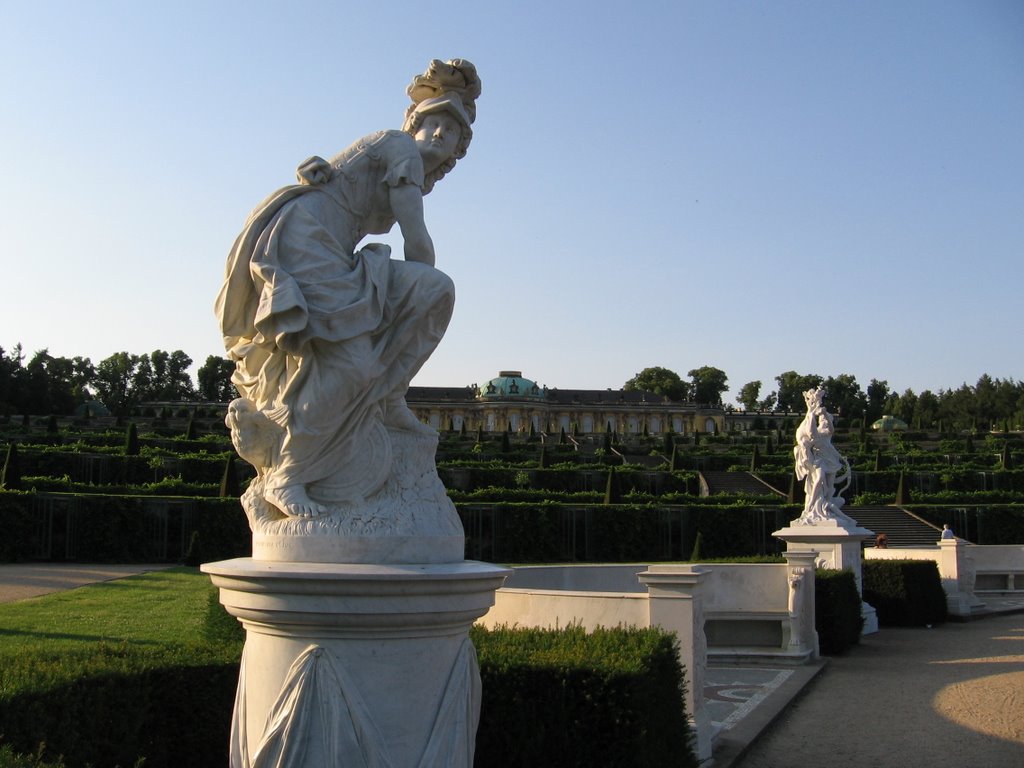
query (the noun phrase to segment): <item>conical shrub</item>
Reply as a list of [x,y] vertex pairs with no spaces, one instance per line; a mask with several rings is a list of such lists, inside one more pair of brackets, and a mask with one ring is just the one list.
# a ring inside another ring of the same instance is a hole
[[22,490],[20,465],[16,443],[12,441],[9,445],[2,470],[0,473],[0,487],[6,490]]
[[689,560],[692,562],[698,562],[703,556],[702,550],[703,540],[702,532],[698,531],[694,543]]
[[910,496],[909,489],[906,482],[905,474],[902,470],[899,475],[894,505],[899,506],[904,506],[910,503]]
[[234,454],[231,454],[226,461],[220,485],[219,496],[223,497],[238,498],[241,494]]
[[124,451],[126,456],[135,456],[139,455],[139,442],[136,424],[133,422],[129,422],[126,432]]
[[619,479],[613,467],[610,467],[607,478],[604,500],[604,505],[621,504],[621,492]]

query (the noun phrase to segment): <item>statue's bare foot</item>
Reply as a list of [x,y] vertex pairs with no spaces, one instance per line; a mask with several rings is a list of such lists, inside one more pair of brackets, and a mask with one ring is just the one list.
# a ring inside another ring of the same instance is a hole
[[320,516],[328,512],[327,507],[310,499],[304,488],[300,483],[276,488],[268,489],[265,493],[265,500],[289,516],[307,518]]
[[387,402],[385,409],[384,424],[390,428],[412,432],[430,436],[436,436],[437,432],[433,427],[418,420],[409,408],[403,397],[395,400]]

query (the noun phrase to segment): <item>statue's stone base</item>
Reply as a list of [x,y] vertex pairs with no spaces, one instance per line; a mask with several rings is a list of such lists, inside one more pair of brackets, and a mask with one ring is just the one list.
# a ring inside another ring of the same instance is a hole
[[274,765],[283,768],[371,765],[405,766],[440,765],[471,768],[480,700],[479,672],[468,632],[472,623],[489,609],[509,570],[472,560],[434,565],[387,565],[268,562],[245,558],[207,564],[202,567],[220,589],[220,600],[228,611],[242,622],[247,633],[232,728],[232,766]]
[[465,555],[465,541],[463,535],[441,536],[307,536],[279,535],[254,533],[252,539],[253,558],[261,561],[331,563],[390,564],[425,563],[439,564],[457,562]]
[[[863,596],[861,542],[875,537],[874,532],[859,526],[855,521],[845,516],[841,518],[822,521],[812,524],[801,524],[796,520],[785,528],[775,531],[772,535],[786,542],[788,552],[816,552],[816,565],[826,568],[851,570],[855,576],[858,592]],[[875,609],[862,601],[861,612],[864,623],[861,634],[870,634],[878,631],[878,622]]]
[[[344,469],[350,474],[360,469],[367,477],[380,475],[381,483],[371,478],[366,489],[359,486],[360,475],[349,477],[347,486],[335,477],[333,491],[316,484],[310,487],[310,498],[325,505],[328,513],[315,517],[288,517],[265,500],[262,479],[256,478],[240,499],[252,527],[253,558],[259,561],[374,564],[449,563],[462,561],[464,556],[464,533],[458,513],[436,471],[435,458],[438,441],[437,431],[427,428],[413,431],[380,427],[375,433],[386,447],[383,474],[374,462],[366,462]],[[367,497],[360,495],[370,487],[374,490]]]

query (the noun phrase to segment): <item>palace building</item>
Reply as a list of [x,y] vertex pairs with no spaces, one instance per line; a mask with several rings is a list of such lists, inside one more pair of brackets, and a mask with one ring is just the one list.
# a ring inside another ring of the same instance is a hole
[[557,433],[561,431],[585,435],[612,431],[619,434],[684,434],[724,432],[726,428],[726,413],[722,408],[670,400],[654,393],[606,389],[602,390],[549,388],[523,376],[521,371],[506,370],[482,386],[474,384],[466,387],[410,387],[406,398],[410,408],[420,420],[442,430],[498,432],[510,429],[515,432]]

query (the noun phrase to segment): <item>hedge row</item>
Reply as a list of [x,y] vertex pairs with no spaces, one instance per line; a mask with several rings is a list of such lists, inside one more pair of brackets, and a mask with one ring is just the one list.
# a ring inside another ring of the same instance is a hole
[[820,653],[824,655],[841,655],[854,645],[859,644],[863,623],[861,612],[861,600],[853,572],[849,570],[817,569],[815,581],[815,626],[818,636]]
[[238,647],[199,644],[156,648],[98,643],[91,652],[63,652],[49,655],[26,652],[4,665],[0,710],[4,741],[18,752],[33,754],[45,742],[47,760],[62,756],[70,768],[90,766],[131,768],[144,756],[146,768],[169,768],[186,765],[201,768],[228,765],[228,731],[238,673]]
[[[448,489],[459,491],[488,488],[493,489],[527,487],[534,490],[566,493],[596,491],[603,492],[610,468],[588,466],[571,468],[535,468],[454,466],[441,464],[438,468],[439,475]],[[675,493],[696,495],[700,492],[697,473],[639,469],[616,467],[614,472],[623,493],[633,492],[655,494]]]
[[684,700],[683,669],[679,666],[675,637],[659,629],[599,629],[589,633],[577,626],[559,630],[502,628],[491,631],[477,626],[470,632],[478,653],[483,684],[483,700],[475,764],[492,768],[519,766],[615,766],[619,768],[698,765],[690,746]]
[[[133,456],[48,450],[32,451],[18,446],[18,463],[20,475],[24,478],[35,477],[66,478],[70,481],[101,486],[139,486],[173,476],[181,477],[192,483],[220,483],[227,460],[235,454],[228,452],[206,454],[160,455],[151,453]],[[236,461],[240,473],[247,478],[254,474],[249,465],[241,461]]]
[[993,545],[998,544],[1024,544],[1024,504],[1017,504],[996,504],[976,505],[958,504],[954,506],[936,506],[912,504],[907,506],[907,510],[940,527],[947,523],[957,534],[977,544]]
[[126,496],[40,494],[0,491],[0,525],[6,534],[0,538],[0,562],[32,560],[75,560],[93,562],[182,562],[197,531],[204,559],[210,561],[250,555],[251,535],[246,517],[235,498],[170,498]]
[[864,560],[863,565],[863,580],[864,600],[876,609],[879,624],[885,626],[929,626],[945,622],[947,617],[947,605],[937,563],[930,560]]
[[[527,765],[562,766],[594,765],[637,766],[697,766],[691,749],[683,698],[683,673],[676,654],[674,636],[658,630],[614,629],[586,633],[576,627],[558,631],[513,629],[488,630],[473,628],[472,636],[480,661],[483,696],[475,765],[498,768]],[[228,763],[229,726],[238,673],[239,646],[234,630],[213,629],[219,640],[210,644],[152,649],[98,644],[92,653],[51,657],[26,653],[4,668],[0,708],[4,742],[18,752],[37,755],[40,743],[46,745],[45,757],[74,768],[136,765],[140,757],[147,768],[221,768]],[[39,762],[30,758],[18,758],[12,766],[37,766]]]
[[[501,504],[457,504],[466,535],[466,558],[475,560],[524,563],[557,562],[639,562],[689,559],[700,533],[702,558],[773,554],[781,550],[781,543],[770,535],[798,514],[794,507],[629,505],[576,505],[542,502]],[[0,562],[40,559],[104,562],[181,562],[188,550],[194,532],[198,532],[204,562],[248,555],[252,551],[248,522],[236,498],[38,494],[0,490],[0,523],[8,534],[0,539]]]
[[642,562],[690,559],[699,533],[701,541],[701,556],[712,558],[772,554],[781,551],[781,542],[770,535],[799,514],[794,507],[711,506],[611,505],[576,505],[542,502],[515,504],[456,504],[466,535],[466,558],[476,560],[519,563],[594,562]]

